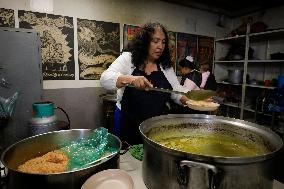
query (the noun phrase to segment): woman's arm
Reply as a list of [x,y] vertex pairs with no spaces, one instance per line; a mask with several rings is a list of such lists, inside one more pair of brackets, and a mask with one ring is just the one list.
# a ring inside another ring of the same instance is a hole
[[107,70],[102,73],[100,80],[101,85],[108,90],[115,90],[119,88],[124,87],[129,84],[133,85],[137,88],[141,88],[152,87],[151,83],[143,76],[133,76],[131,75],[134,69],[134,67],[132,63],[131,62],[131,53],[127,52],[125,52],[119,56],[110,66]]
[[[131,53],[124,52],[110,65],[108,69],[103,72],[100,79],[101,86],[108,90],[115,90],[118,88],[122,87],[122,83],[124,80],[125,78],[125,82],[128,82],[128,77],[125,77],[131,75],[132,66],[131,61]],[[119,77],[123,77],[122,78],[118,80]]]
[[[165,75],[172,87],[175,91],[185,92],[185,93],[189,91],[190,90],[186,89],[182,86],[181,86],[175,73],[173,69],[174,68],[170,68],[165,70],[163,69],[162,69]],[[186,96],[172,93],[171,97],[175,102],[179,104],[183,104],[186,105],[186,101],[188,101],[188,98]]]

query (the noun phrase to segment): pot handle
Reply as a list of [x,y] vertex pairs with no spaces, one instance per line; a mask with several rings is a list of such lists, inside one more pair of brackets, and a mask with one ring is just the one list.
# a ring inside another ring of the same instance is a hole
[[[197,162],[186,160],[182,160],[180,163],[180,167],[183,168],[186,166],[190,168],[193,167],[207,169],[205,170],[209,171],[209,189],[216,189],[218,186],[220,182],[220,177],[221,170],[216,167],[216,166],[209,164]],[[185,181],[185,178],[183,178],[183,181]],[[183,174],[183,176],[187,176],[185,175]]]
[[70,123],[70,119],[67,113],[63,108],[59,107],[55,107],[54,109],[58,109],[62,111],[65,115],[68,121],[69,128],[71,126]]

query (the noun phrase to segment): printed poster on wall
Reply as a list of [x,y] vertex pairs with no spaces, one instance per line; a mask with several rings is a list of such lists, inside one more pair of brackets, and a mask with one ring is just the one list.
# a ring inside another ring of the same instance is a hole
[[15,21],[14,10],[10,9],[8,9],[0,8],[0,27],[11,27],[11,28],[15,27]]
[[176,49],[177,51],[176,46],[176,32],[168,31],[168,36],[169,42],[168,40],[169,45],[169,49],[171,58],[171,61],[173,65],[172,65],[175,71],[176,69]]
[[213,62],[214,50],[214,38],[212,37],[203,36],[199,36],[198,39],[198,53],[197,57],[199,65],[206,64],[207,62],[211,66]]
[[126,48],[128,43],[132,40],[134,36],[137,31],[141,30],[141,27],[137,26],[129,25],[124,24],[123,31],[123,48]]
[[[197,59],[197,35],[182,33],[177,33],[177,66],[178,64],[178,62],[187,57],[188,56],[194,57],[193,58],[194,62],[196,65]],[[179,68],[179,66],[178,65],[177,67],[177,75],[180,75]]]
[[19,24],[20,28],[35,29],[40,34],[41,42],[41,54],[42,64],[43,80],[74,80],[75,78],[74,47],[74,35],[73,18],[64,16],[54,15],[27,11],[19,10],[18,17],[19,15]]
[[119,56],[120,52],[120,40],[119,23],[114,23],[99,21],[90,20],[82,19],[77,19],[77,23],[78,29],[77,33],[78,39],[78,50],[79,68],[80,80],[96,80],[100,79],[102,72],[106,70],[113,61]]

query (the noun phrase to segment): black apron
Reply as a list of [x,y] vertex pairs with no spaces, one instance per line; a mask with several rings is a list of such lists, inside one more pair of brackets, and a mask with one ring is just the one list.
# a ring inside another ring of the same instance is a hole
[[182,76],[181,82],[181,86],[182,84],[183,86],[186,79],[190,79],[192,81],[199,87],[200,87],[202,80],[202,74],[198,71],[196,70],[192,70],[192,71],[184,76]]
[[[121,139],[131,144],[137,144],[142,143],[142,137],[140,136],[139,127],[140,123],[149,118],[160,115],[168,113],[168,108],[166,104],[170,99],[170,94],[161,92],[153,91],[147,91],[141,90],[131,87],[126,87],[124,91],[123,96],[121,102],[121,110],[120,131],[120,135]],[[154,71],[149,75],[142,71],[137,68],[135,68],[132,74],[134,76],[143,76],[149,80],[153,85],[155,87],[163,88],[172,90],[172,86],[168,81],[164,74],[161,70],[159,65],[157,65],[159,71]]]

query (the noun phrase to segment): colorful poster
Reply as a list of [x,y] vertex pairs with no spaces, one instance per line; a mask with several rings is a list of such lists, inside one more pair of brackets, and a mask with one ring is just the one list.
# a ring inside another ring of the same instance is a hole
[[209,66],[212,66],[214,53],[214,39],[213,37],[199,36],[198,39],[198,52],[197,57],[199,65],[205,64],[207,63],[211,65]]
[[41,42],[41,56],[42,62],[43,80],[74,80],[75,78],[74,47],[74,37],[73,18],[69,17],[34,12],[19,10],[18,17],[19,15],[19,24],[20,28],[35,29],[40,34]]
[[77,33],[78,39],[78,58],[79,64],[80,80],[96,80],[100,79],[102,72],[106,70],[113,61],[119,56],[120,52],[120,40],[119,23],[114,23],[98,21],[82,19],[77,19],[77,23],[78,29]]
[[10,9],[8,9],[0,8],[0,27],[13,27],[11,28],[15,27],[15,21],[14,10]]
[[134,36],[137,31],[141,30],[141,27],[138,26],[128,25],[125,24],[123,28],[123,48],[126,48],[128,43],[132,40]]
[[[195,64],[197,61],[197,35],[182,33],[177,33],[177,65],[179,61],[187,57],[187,56],[191,56],[193,59]],[[179,67],[177,66],[177,74],[180,75],[179,71]]]
[[172,60],[174,70],[176,70],[176,49],[177,51],[176,46],[176,32],[168,31],[168,35],[169,41],[168,40],[169,45],[169,49],[171,57],[171,62]]

